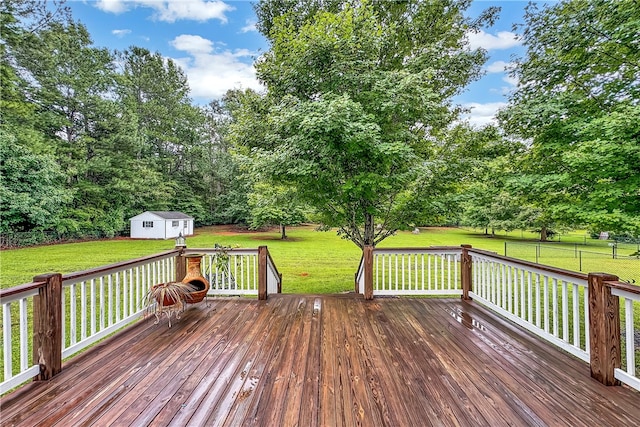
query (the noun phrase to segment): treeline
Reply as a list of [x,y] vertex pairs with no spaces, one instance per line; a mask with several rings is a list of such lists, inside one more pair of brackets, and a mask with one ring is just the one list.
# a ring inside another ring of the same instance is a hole
[[228,119],[220,101],[199,108],[190,101],[187,80],[182,70],[173,62],[156,53],[135,46],[121,52],[94,46],[86,27],[74,21],[64,5],[33,1],[2,1],[2,82],[0,140],[2,214],[0,232],[48,231],[71,237],[117,235],[128,226],[128,218],[146,210],[179,210],[193,215],[199,224],[246,222],[248,217],[246,188],[223,136]]
[[34,232],[73,237],[117,235],[128,227],[128,218],[146,210],[180,210],[195,217],[197,226],[220,223],[242,223],[250,226],[277,225],[293,225],[307,219],[335,228],[358,245],[375,244],[400,229],[423,225],[467,225],[488,230],[536,229],[544,240],[548,232],[580,227],[634,237],[640,236],[640,11],[633,0],[568,0],[541,7],[530,4],[520,31],[527,54],[510,65],[512,74],[520,83],[499,115],[499,125],[476,129],[457,120],[460,112],[450,99],[481,74],[487,52],[470,49],[465,33],[491,24],[500,11],[491,7],[474,20],[464,15],[469,1],[351,2],[340,0],[322,2],[263,0],[255,4],[259,29],[272,45],[255,65],[266,93],[236,90],[202,108],[192,103],[185,74],[174,62],[138,46],[116,52],[94,46],[86,27],[74,21],[65,5],[42,0],[2,1],[0,132],[1,204],[0,233]]

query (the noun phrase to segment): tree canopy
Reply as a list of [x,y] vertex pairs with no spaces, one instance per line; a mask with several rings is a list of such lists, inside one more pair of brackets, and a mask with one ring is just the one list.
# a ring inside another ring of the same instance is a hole
[[492,25],[500,10],[490,7],[475,18],[468,17],[471,0],[419,1],[263,0],[256,3],[257,27],[271,46],[254,64],[265,92],[235,89],[206,105],[194,105],[185,72],[173,61],[136,45],[119,52],[95,45],[87,28],[73,18],[63,0],[0,0],[0,72],[0,234],[28,231],[60,233],[63,237],[112,236],[126,231],[129,218],[145,210],[180,210],[195,217],[198,225],[239,223],[255,227],[271,225],[289,226],[311,218],[360,246],[377,244],[400,229],[423,225],[462,224],[497,230],[526,228],[545,231],[576,227],[640,236],[640,11],[637,0],[568,0],[526,7],[525,22],[517,27],[527,52],[524,57],[514,59],[513,76],[519,83],[499,117],[499,127],[474,128],[462,121],[454,97],[482,75],[487,51],[469,48],[468,34]]
[[413,222],[418,212],[414,207],[419,188],[427,179],[432,180],[437,171],[429,165],[440,141],[441,132],[458,116],[450,98],[479,75],[485,56],[481,50],[471,50],[466,44],[465,32],[477,24],[464,19],[463,11],[469,2],[343,3],[337,8],[334,3],[309,5],[290,2],[267,1],[257,4],[258,16],[269,16],[261,25],[271,43],[271,48],[256,64],[258,75],[268,89],[263,100],[263,119],[268,125],[261,141],[251,145],[256,161],[275,182],[294,186],[302,199],[314,207],[325,225],[338,228],[341,234],[359,246],[373,245]]
[[568,0],[539,8],[534,4],[527,6],[523,31],[523,41],[528,53],[515,65],[514,74],[521,83],[510,99],[508,108],[501,113],[501,122],[506,131],[531,141],[531,147],[523,161],[521,182],[530,201],[552,221],[569,225],[586,224],[594,229],[640,235],[640,107],[640,10],[636,1]]

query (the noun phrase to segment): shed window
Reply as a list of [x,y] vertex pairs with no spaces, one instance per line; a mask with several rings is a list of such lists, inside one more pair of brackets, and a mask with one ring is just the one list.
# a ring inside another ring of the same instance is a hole
[[183,223],[183,228],[187,228],[187,220],[184,220]]
[[144,229],[145,228],[153,228],[153,221],[143,221],[142,225]]
[[178,227],[179,225],[179,221],[175,220],[173,221],[172,222],[172,227]]

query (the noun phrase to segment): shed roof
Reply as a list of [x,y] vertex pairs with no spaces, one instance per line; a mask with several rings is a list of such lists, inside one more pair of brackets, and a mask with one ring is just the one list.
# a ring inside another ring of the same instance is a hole
[[147,211],[143,213],[130,218],[130,220],[137,219],[142,216],[146,214],[152,214],[163,219],[171,220],[192,219],[194,218],[190,216],[181,212],[175,211]]

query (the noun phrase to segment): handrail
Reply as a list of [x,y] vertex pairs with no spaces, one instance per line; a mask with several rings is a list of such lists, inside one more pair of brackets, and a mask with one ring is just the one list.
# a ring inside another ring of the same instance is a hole
[[541,272],[547,272],[559,274],[569,277],[586,281],[588,274],[577,272],[560,268],[518,259],[505,256],[490,251],[474,248],[470,248],[469,251],[472,254],[476,254],[486,256],[498,260],[515,265],[526,267],[533,270]]
[[181,252],[178,248],[160,253],[120,262],[115,263],[81,271],[64,274],[62,277],[64,283],[75,282],[82,280],[88,280],[102,276],[106,273],[110,273],[122,271],[147,264],[153,261],[178,256]]
[[19,299],[27,295],[33,295],[37,294],[38,290],[46,285],[46,282],[40,281],[35,281],[29,283],[23,284],[15,287],[4,289],[0,289],[0,304],[5,304]]

